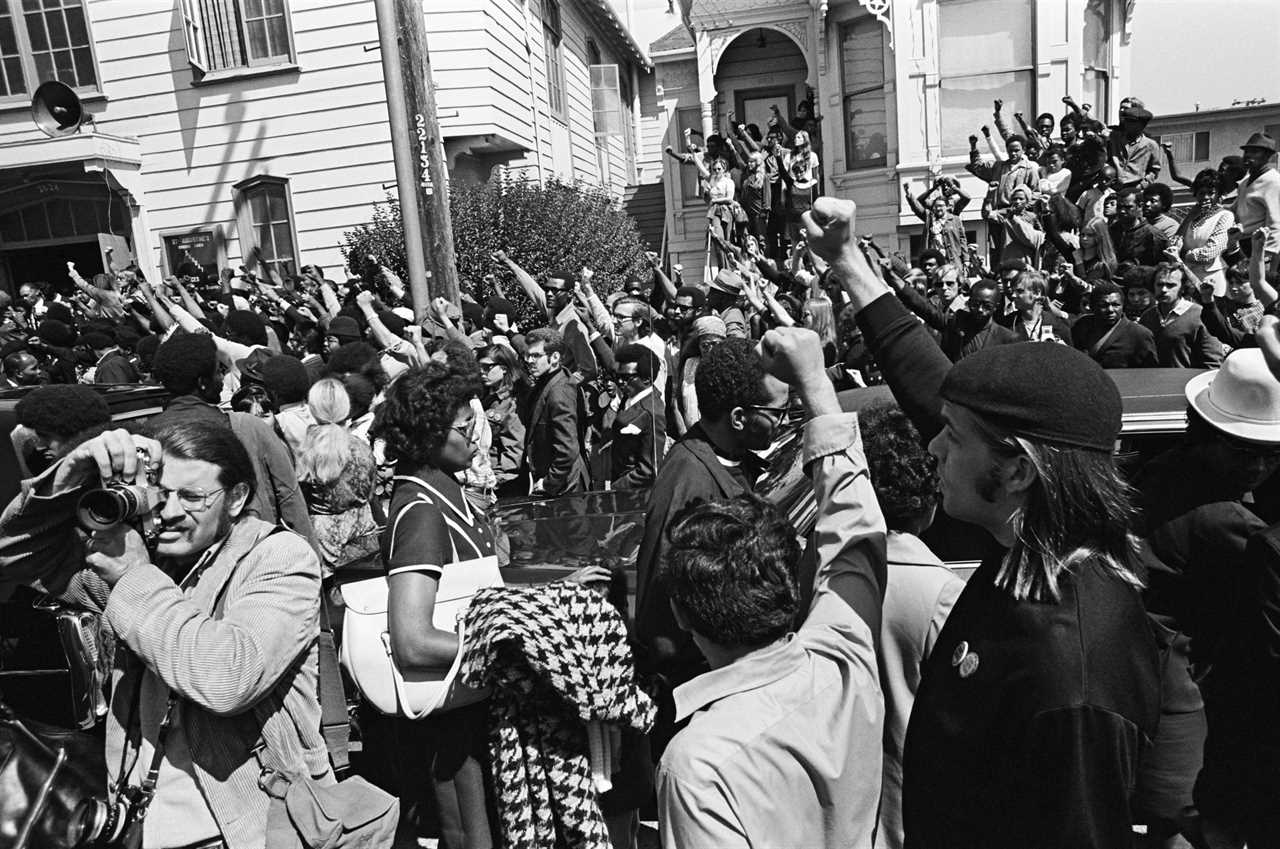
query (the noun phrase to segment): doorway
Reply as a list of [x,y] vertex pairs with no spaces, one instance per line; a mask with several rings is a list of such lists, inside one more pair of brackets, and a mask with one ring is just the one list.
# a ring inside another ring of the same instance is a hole
[[36,247],[4,248],[0,255],[0,260],[5,265],[6,277],[15,292],[23,283],[40,282],[47,283],[52,291],[70,295],[75,289],[68,275],[67,262],[74,262],[78,273],[87,280],[104,271],[103,258],[99,241],[95,238],[90,240],[78,241]]
[[772,86],[735,91],[735,114],[739,122],[745,126],[754,123],[759,128],[762,140],[767,135],[773,106],[777,106],[786,120],[790,121],[795,113],[795,86]]

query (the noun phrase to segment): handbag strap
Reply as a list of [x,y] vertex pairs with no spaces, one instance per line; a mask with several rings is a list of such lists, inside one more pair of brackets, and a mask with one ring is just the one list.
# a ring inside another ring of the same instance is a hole
[[321,711],[321,730],[335,774],[341,775],[349,769],[350,722],[335,640],[328,611],[327,594],[322,591],[320,603],[320,631],[317,637],[318,657],[318,695]]

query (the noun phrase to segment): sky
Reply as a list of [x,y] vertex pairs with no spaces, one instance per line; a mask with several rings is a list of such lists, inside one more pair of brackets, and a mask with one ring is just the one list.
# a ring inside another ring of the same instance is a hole
[[[1193,111],[1198,101],[1202,109],[1229,106],[1233,99],[1267,98],[1268,102],[1280,102],[1280,74],[1276,71],[1280,53],[1280,0],[1136,0],[1131,46],[1132,74],[1128,91],[1140,96],[1155,114]],[[637,41],[644,47],[679,23],[678,15],[667,15],[668,0],[611,0],[625,21],[627,6],[631,9],[630,24]]]

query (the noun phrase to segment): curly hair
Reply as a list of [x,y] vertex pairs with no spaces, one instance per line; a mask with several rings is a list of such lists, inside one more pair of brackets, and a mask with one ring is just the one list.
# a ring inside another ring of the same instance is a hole
[[702,417],[711,420],[723,417],[737,407],[765,403],[769,397],[764,385],[765,370],[751,339],[729,338],[716,345],[707,356],[700,358],[695,375],[695,391]]
[[785,635],[791,629],[800,603],[797,569],[801,552],[795,529],[782,512],[761,497],[747,493],[725,501],[696,504],[677,515],[669,531],[670,548],[658,575],[669,595],[686,616],[692,629],[712,642],[725,647],[753,647],[765,645]]
[[52,384],[38,387],[19,400],[15,408],[15,415],[18,423],[39,433],[50,434],[66,440],[84,432],[110,424],[112,419],[110,409],[103,396],[88,386]]
[[863,408],[858,415],[870,479],[890,530],[905,531],[916,525],[937,505],[939,496],[939,479],[936,460],[924,447],[919,433],[898,405],[892,402],[883,402]]
[[152,362],[152,376],[174,396],[196,394],[201,378],[213,378],[217,372],[217,348],[213,338],[209,334],[179,332],[163,342],[157,349]]
[[325,376],[334,376],[342,379],[349,374],[358,374],[368,379],[381,392],[387,385],[390,379],[381,364],[378,350],[366,342],[355,341],[343,344],[331,353],[325,368]]
[[443,363],[431,362],[423,366],[414,367],[401,374],[388,389],[384,401],[376,413],[369,435],[385,440],[387,458],[416,467],[428,465],[432,454],[445,440],[458,411],[480,392],[482,386],[474,373],[460,373]]

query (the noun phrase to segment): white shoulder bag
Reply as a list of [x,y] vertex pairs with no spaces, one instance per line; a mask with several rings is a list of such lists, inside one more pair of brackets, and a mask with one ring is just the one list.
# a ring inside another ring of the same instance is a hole
[[[386,576],[346,584],[341,589],[345,610],[340,661],[364,698],[382,713],[416,719],[475,703],[486,698],[489,692],[468,687],[457,680],[463,654],[461,648],[449,669],[419,670],[405,674],[398,668],[392,655],[388,621],[389,586]],[[464,638],[460,625],[461,618],[472,598],[479,590],[504,584],[495,555],[446,564],[439,582],[432,619],[436,629],[457,632],[460,646]]]

